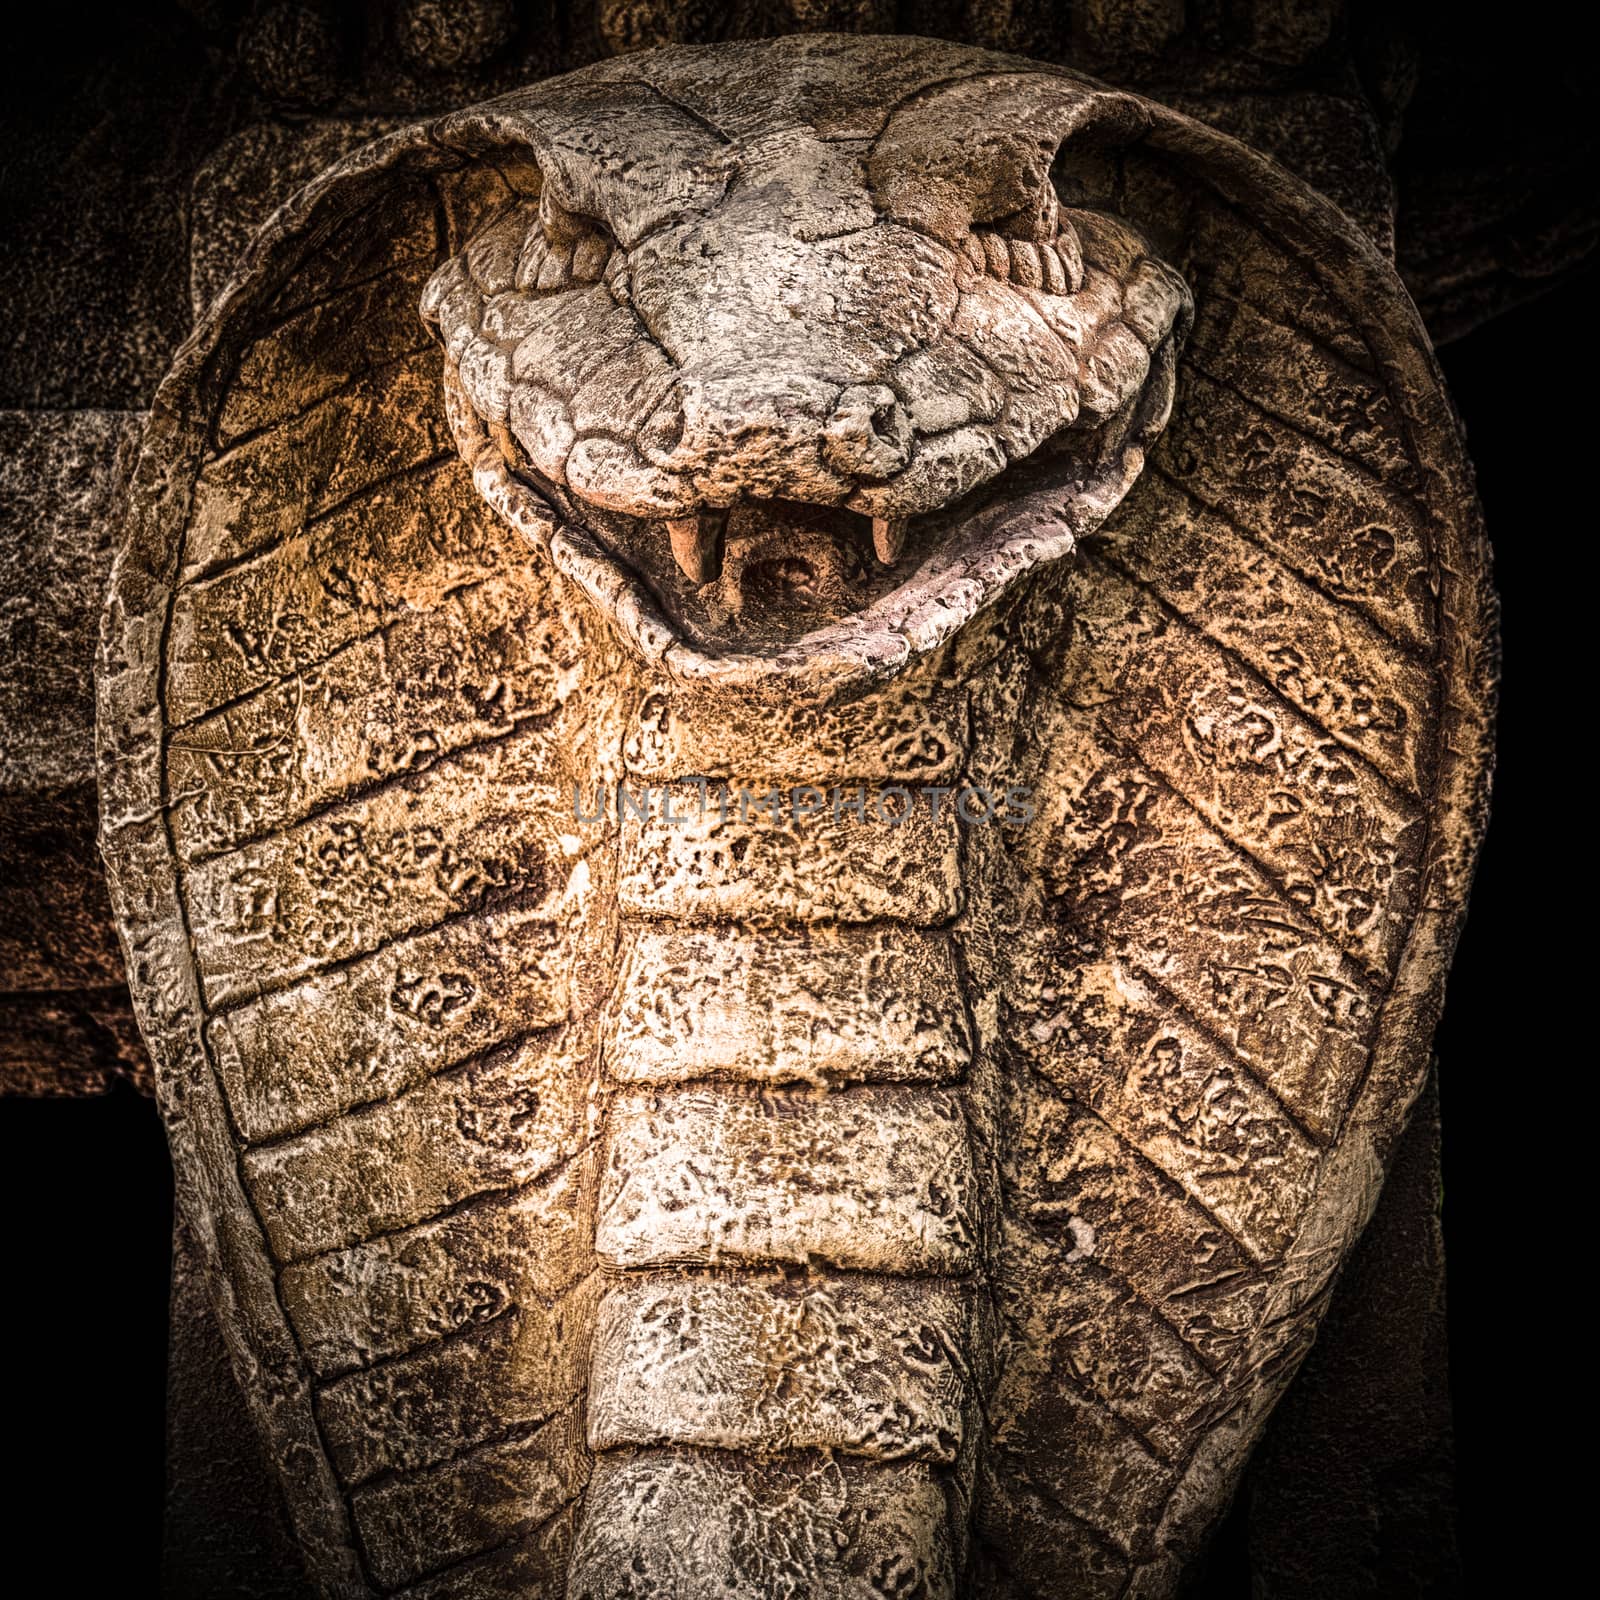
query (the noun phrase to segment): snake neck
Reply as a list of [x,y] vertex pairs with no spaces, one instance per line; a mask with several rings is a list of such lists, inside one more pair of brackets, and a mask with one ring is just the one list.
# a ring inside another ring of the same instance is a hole
[[[979,832],[1001,826],[970,780],[964,694],[919,694],[859,711],[853,729],[824,719],[750,743],[747,729],[687,738],[669,711],[647,702],[629,745],[630,779],[621,814],[621,960],[602,1035],[602,1082],[608,1105],[594,1248],[606,1281],[593,1344],[586,1428],[595,1463],[572,1560],[573,1600],[639,1595],[950,1597],[963,1570],[989,1340],[984,1266],[993,1224],[992,1109],[961,926],[993,853]],[[721,738],[788,757],[782,778],[706,785],[690,763],[715,768]]]

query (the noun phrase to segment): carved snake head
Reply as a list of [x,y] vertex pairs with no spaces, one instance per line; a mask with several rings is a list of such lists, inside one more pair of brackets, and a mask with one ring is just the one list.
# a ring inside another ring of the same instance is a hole
[[1039,68],[927,84],[926,66],[904,85],[842,73],[822,94],[812,46],[804,53],[768,52],[772,76],[759,95],[710,75],[698,51],[668,51],[580,74],[545,102],[522,95],[506,112],[538,158],[521,202],[501,212],[432,277],[422,307],[447,349],[447,386],[458,439],[490,501],[539,536],[638,647],[680,677],[751,686],[767,678],[826,689],[881,677],[952,634],[1028,569],[1069,551],[1126,493],[1171,408],[1176,354],[1193,310],[1185,282],[1115,210],[1105,144],[1128,140],[1131,105]]

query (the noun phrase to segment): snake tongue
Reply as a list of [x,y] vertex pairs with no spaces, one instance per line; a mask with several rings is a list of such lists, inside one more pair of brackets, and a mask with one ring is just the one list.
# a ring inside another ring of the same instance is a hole
[[708,512],[691,517],[668,520],[667,525],[672,550],[676,563],[688,581],[698,586],[715,581],[721,575],[726,529],[726,515]]

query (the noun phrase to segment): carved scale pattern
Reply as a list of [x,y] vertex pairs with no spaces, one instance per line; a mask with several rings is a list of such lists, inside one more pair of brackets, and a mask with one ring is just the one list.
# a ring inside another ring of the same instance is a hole
[[[1481,813],[1492,646],[1480,545],[1419,334],[1352,316],[1396,291],[1304,194],[1169,120],[1161,148],[1223,177],[1202,205],[1156,163],[1126,175],[1188,237],[1199,316],[1172,425],[1142,484],[1097,542],[837,727],[799,719],[761,731],[766,772],[733,770],[750,733],[675,701],[481,502],[450,452],[416,309],[423,281],[520,190],[514,158],[478,165],[433,135],[403,135],[295,203],[164,389],[147,440],[100,663],[106,853],[188,1216],[212,1261],[221,1319],[321,1587],[332,1596],[527,1596],[659,1592],[705,1540],[749,1594],[945,1595],[1138,1595],[1168,1594],[1309,1338],[1418,1080]],[[1029,779],[1052,802],[1029,830],[843,826],[796,852],[789,831],[575,826],[571,786],[677,784],[696,772],[770,782]],[[1232,208],[1241,193],[1276,222],[1256,228]]]
[[[596,1213],[596,1253],[606,1279],[588,1391],[588,1441],[597,1454],[571,1577],[574,1597],[689,1592],[714,1570],[730,1596],[785,1594],[802,1573],[811,1595],[950,1595],[965,1559],[988,1297],[981,1289],[986,1203],[969,1124],[992,1121],[968,1074],[976,1045],[950,929],[965,899],[953,801],[937,822],[926,798],[892,823],[874,816],[880,785],[950,785],[965,767],[957,693],[939,701],[884,696],[846,742],[836,729],[747,728],[744,749],[787,747],[789,778],[741,773],[733,793],[792,792],[801,782],[866,800],[866,821],[843,808],[782,825],[761,809],[701,797],[687,779],[716,769],[694,730],[717,722],[655,695],[629,743],[630,775],[695,820],[678,829],[625,812],[619,890],[624,923],[618,987],[602,1037],[610,1101]],[[823,753],[852,745],[849,765]]]

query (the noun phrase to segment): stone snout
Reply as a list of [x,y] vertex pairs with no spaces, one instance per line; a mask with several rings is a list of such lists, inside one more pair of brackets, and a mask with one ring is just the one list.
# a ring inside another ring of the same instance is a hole
[[[725,507],[742,496],[828,502],[839,498],[842,478],[882,481],[904,469],[910,457],[913,435],[910,417],[893,390],[882,384],[838,385],[804,372],[777,373],[763,368],[705,379],[686,373],[641,432],[640,452],[657,467],[694,475],[705,507]],[[644,515],[649,508],[617,502],[612,508]],[[606,487],[597,485],[588,497],[605,504]]]
[[[693,584],[713,583],[722,571],[729,508],[754,501],[825,505],[842,502],[855,486],[884,483],[903,471],[910,460],[915,436],[910,415],[892,389],[882,384],[837,385],[803,372],[774,373],[765,367],[711,378],[682,377],[641,431],[638,450],[651,467],[694,482],[699,509],[680,507],[664,521],[679,571]],[[597,507],[638,517],[657,515],[653,485],[637,480],[625,469],[588,484],[582,497]],[[905,518],[874,518],[869,537],[879,563],[892,566],[904,546]]]

